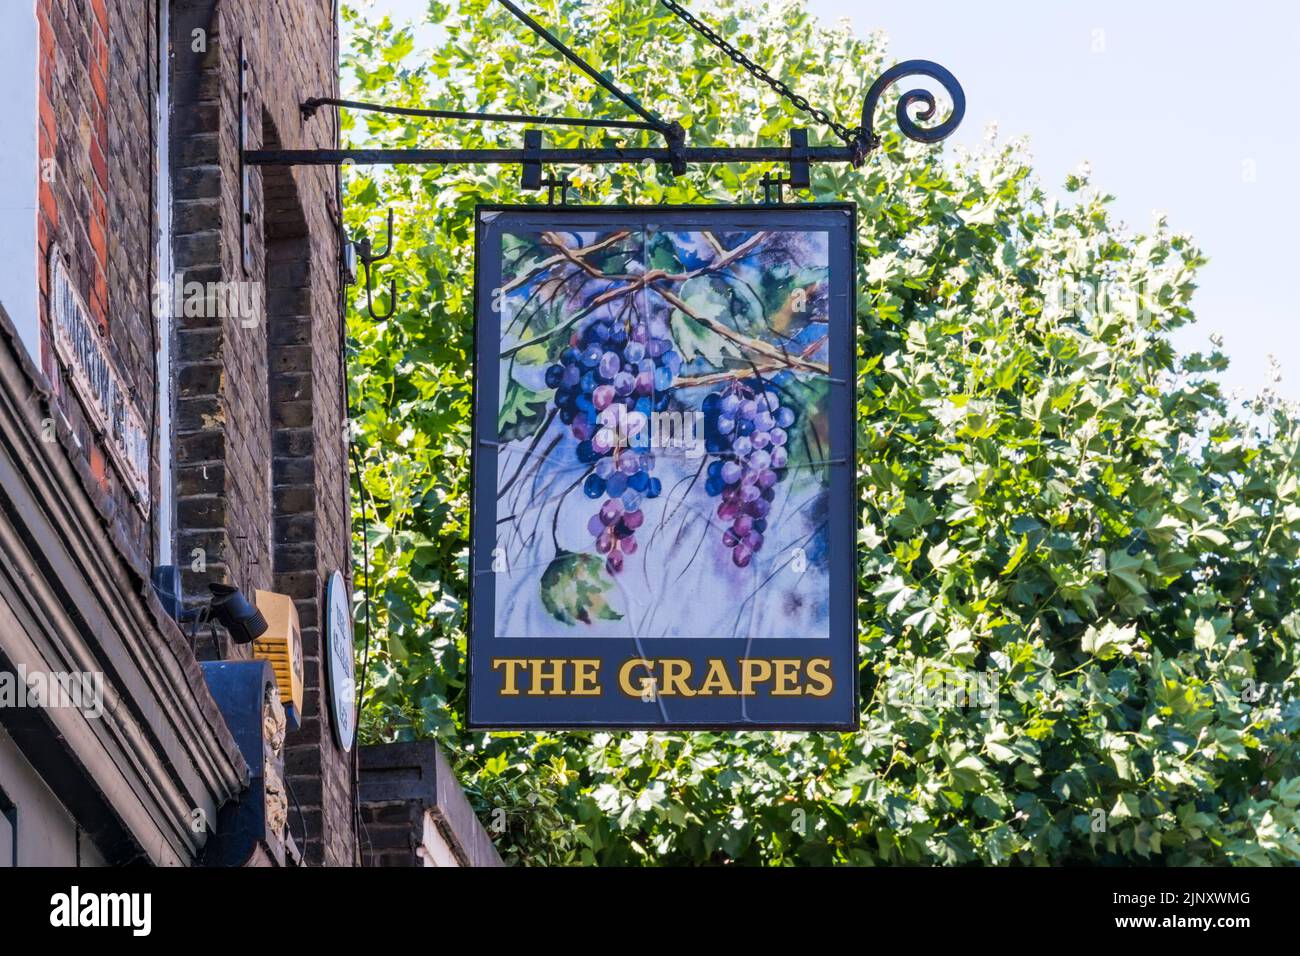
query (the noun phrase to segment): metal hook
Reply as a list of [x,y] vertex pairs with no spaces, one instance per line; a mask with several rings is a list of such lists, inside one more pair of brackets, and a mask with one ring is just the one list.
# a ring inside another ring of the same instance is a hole
[[791,145],[790,143],[789,177],[774,176],[766,172],[760,182],[764,190],[764,205],[773,205],[772,190],[775,189],[776,198],[775,204],[779,205],[784,203],[784,187],[789,186],[795,190],[810,189],[810,165],[808,159],[808,137],[807,130],[796,128],[790,130]]
[[387,212],[387,241],[383,253],[377,254],[372,253],[371,239],[366,235],[356,243],[358,257],[362,263],[365,274],[367,309],[372,318],[379,322],[385,320],[394,314],[397,300],[395,280],[390,280],[389,296],[390,300],[388,311],[382,314],[376,313],[373,306],[371,265],[389,257],[393,247],[393,212],[390,207]]
[[[760,182],[763,187],[763,205],[779,205],[784,203],[783,189],[788,180],[779,176],[773,177],[766,171]],[[776,196],[775,203],[771,195],[774,188]]]

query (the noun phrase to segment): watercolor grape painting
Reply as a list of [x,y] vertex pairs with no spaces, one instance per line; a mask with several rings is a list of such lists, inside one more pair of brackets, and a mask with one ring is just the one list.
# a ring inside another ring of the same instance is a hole
[[830,468],[847,450],[831,447],[829,395],[838,370],[830,368],[828,235],[825,231],[777,228],[727,232],[642,222],[624,227],[510,230],[500,235],[500,282],[491,305],[499,317],[496,442],[496,526],[492,562],[495,633],[501,636],[639,638],[826,638],[830,636],[829,530],[832,517]]

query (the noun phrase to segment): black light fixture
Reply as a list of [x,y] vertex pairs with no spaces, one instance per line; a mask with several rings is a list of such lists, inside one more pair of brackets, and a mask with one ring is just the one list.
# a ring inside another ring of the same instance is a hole
[[207,611],[207,619],[222,624],[236,644],[250,643],[267,631],[268,624],[263,614],[242,593],[238,587],[221,583],[209,583],[212,598]]

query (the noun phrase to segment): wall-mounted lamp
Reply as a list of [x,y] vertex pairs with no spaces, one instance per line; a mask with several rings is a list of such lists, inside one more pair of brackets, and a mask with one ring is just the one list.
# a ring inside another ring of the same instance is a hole
[[208,608],[208,618],[224,626],[236,644],[250,643],[267,631],[268,624],[261,611],[248,600],[236,586],[219,583],[210,583],[212,598]]

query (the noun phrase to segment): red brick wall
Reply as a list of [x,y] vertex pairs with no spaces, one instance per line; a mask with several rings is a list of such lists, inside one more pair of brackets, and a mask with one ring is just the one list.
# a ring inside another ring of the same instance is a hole
[[[137,409],[147,423],[154,400],[154,354],[151,303],[153,249],[152,158],[156,142],[153,115],[156,76],[157,38],[151,4],[125,0],[38,0],[37,11],[40,48],[38,98],[40,175],[38,229],[44,370],[58,388],[60,383],[49,353],[47,305],[48,257],[53,242],[64,252],[74,283],[95,320],[101,325],[118,370],[137,395]],[[147,572],[153,551],[152,524],[134,508],[74,400],[67,396],[61,403],[96,479],[119,506],[113,513],[116,536],[136,570]]]

